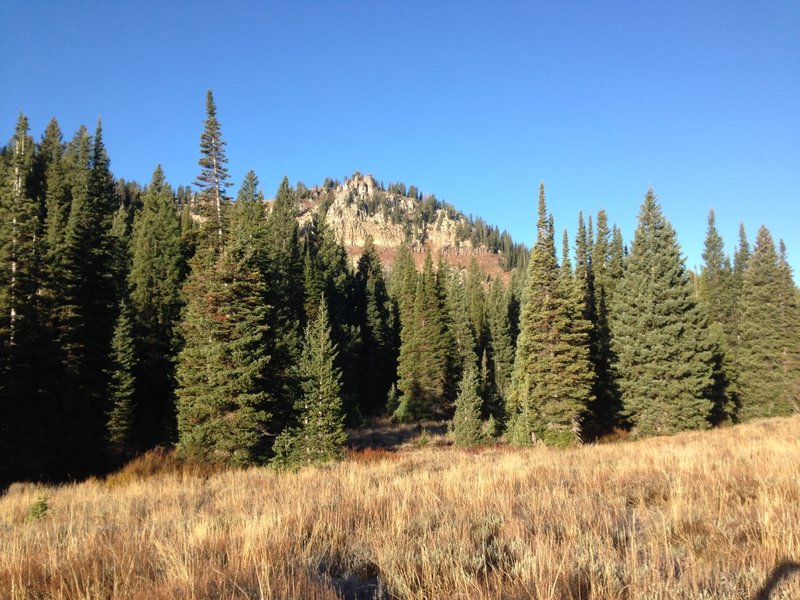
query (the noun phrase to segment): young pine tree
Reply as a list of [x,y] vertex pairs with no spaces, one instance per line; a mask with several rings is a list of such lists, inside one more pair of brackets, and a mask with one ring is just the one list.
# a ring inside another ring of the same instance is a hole
[[682,430],[707,428],[712,407],[709,395],[712,379],[712,358],[704,322],[695,302],[691,282],[686,272],[674,231],[664,216],[653,192],[649,189],[639,213],[639,222],[623,279],[615,295],[612,328],[617,374],[626,416],[638,435],[671,434]]
[[112,369],[109,393],[111,408],[108,414],[107,429],[107,437],[113,453],[119,457],[129,458],[135,451],[134,420],[136,385],[137,356],[129,307],[123,302],[120,306],[120,310],[116,325],[112,342]]
[[472,446],[480,444],[484,441],[481,416],[483,402],[478,392],[479,384],[475,364],[476,360],[474,356],[472,360],[468,361],[459,387],[459,392],[455,402],[455,411],[451,427],[453,431],[455,444],[459,446]]
[[341,394],[342,388],[342,373],[335,365],[337,350],[332,338],[326,303],[324,297],[319,304],[319,313],[306,328],[304,345],[299,367],[302,395],[296,405],[298,426],[282,433],[276,443],[276,453],[275,464],[282,467],[303,464],[315,464],[342,458],[346,438]]

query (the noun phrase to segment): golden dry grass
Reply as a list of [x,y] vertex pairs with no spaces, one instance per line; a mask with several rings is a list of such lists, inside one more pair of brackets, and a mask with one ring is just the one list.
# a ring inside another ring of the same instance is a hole
[[[474,452],[430,447],[394,453],[375,451],[354,454],[338,465],[280,474],[264,468],[216,473],[177,470],[55,487],[15,483],[0,500],[0,594],[4,598],[320,598],[480,598],[755,598],[779,564],[800,559],[800,416],[703,433],[567,450],[513,450],[497,447]],[[800,598],[800,575],[789,566],[769,597]],[[29,509],[41,496],[47,496],[48,512],[32,520]]]

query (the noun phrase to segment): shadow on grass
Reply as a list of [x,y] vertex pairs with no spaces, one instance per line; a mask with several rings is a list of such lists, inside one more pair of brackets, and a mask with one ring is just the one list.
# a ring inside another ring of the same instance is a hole
[[374,422],[368,427],[348,431],[348,441],[347,445],[350,450],[359,451],[369,449],[380,449],[393,451],[411,443],[424,433],[433,436],[444,436],[447,432],[447,422],[436,422],[432,421],[416,424],[394,424],[387,420]]
[[753,600],[769,600],[772,594],[781,582],[796,573],[800,573],[800,563],[789,560],[784,560],[776,566],[768,577],[764,584],[754,597]]

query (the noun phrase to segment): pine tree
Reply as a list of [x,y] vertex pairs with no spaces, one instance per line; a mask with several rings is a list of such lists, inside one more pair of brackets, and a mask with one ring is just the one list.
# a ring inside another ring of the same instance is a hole
[[487,302],[488,315],[487,319],[490,333],[491,363],[491,369],[495,386],[495,396],[498,400],[498,405],[493,407],[492,414],[496,419],[502,419],[504,414],[505,402],[511,381],[512,372],[514,363],[514,348],[511,338],[509,318],[509,302],[502,283],[499,277],[493,280]]
[[713,382],[711,396],[713,404],[711,420],[713,424],[736,420],[737,400],[734,387],[736,376],[733,355],[733,349],[737,341],[733,280],[733,273],[729,258],[725,255],[723,241],[716,228],[714,211],[710,210],[708,217],[708,226],[703,255],[704,262],[697,280],[698,305],[707,321],[713,357]]
[[62,408],[62,436],[58,439],[63,445],[57,456],[63,461],[61,468],[73,475],[94,471],[102,465],[105,453],[106,416],[109,409],[107,394],[111,369],[111,344],[119,303],[112,268],[112,238],[110,233],[114,211],[117,205],[109,160],[103,141],[101,124],[99,120],[93,140],[84,127],[80,128],[65,154],[66,173],[71,196],[71,203],[57,268],[59,293],[54,298],[53,315],[63,356],[63,367],[58,388]]
[[230,212],[229,227],[229,238],[252,254],[253,265],[260,268],[264,267],[266,248],[266,218],[264,198],[258,179],[254,171],[250,170],[246,174],[237,195],[236,201]]
[[131,242],[132,260],[128,284],[133,324],[139,359],[135,372],[136,380],[136,446],[143,449],[171,440],[175,430],[174,415],[174,356],[178,348],[177,326],[183,304],[181,289],[185,271],[178,218],[173,204],[173,193],[159,164],[155,170],[142,198],[142,207],[135,215]]
[[121,304],[112,342],[112,372],[109,392],[111,409],[108,415],[107,428],[107,436],[113,452],[119,457],[130,457],[135,449],[134,432],[134,421],[137,360],[132,322],[127,304]]
[[474,333],[477,355],[480,356],[487,347],[489,334],[486,316],[486,301],[484,289],[486,278],[475,257],[472,256],[464,280],[464,288],[471,328]]
[[453,431],[455,444],[459,446],[473,446],[484,442],[481,417],[482,400],[478,392],[479,385],[474,360],[467,361],[467,365],[459,387],[459,393],[455,401],[455,411],[451,427]]
[[[356,424],[361,418],[358,408],[362,403],[359,396],[361,356],[359,354],[359,345],[361,334],[358,326],[357,303],[354,299],[355,287],[355,278],[350,267],[344,247],[339,243],[332,228],[327,225],[323,215],[317,225],[316,236],[310,242],[311,251],[310,259],[312,287],[306,290],[307,297],[312,299],[312,294],[318,291],[324,296],[330,316],[333,340],[338,349],[337,366],[342,372],[342,393],[345,413],[350,424]],[[318,312],[318,307],[314,307],[313,303],[309,303],[309,307]]]
[[418,420],[444,414],[448,409],[449,394],[452,388],[450,359],[452,348],[446,327],[444,299],[442,290],[433,270],[432,258],[429,250],[426,254],[422,276],[418,278],[412,318],[403,321],[401,335],[401,345],[398,363],[398,388],[402,395],[395,417],[401,420]]
[[790,272],[776,250],[770,233],[763,225],[758,232],[753,250],[744,272],[739,337],[738,363],[741,404],[740,416],[745,421],[763,417],[786,416],[798,410],[797,381],[797,356],[798,336],[796,295]]
[[361,333],[360,350],[363,361],[360,383],[361,412],[368,414],[379,414],[384,408],[388,391],[396,377],[396,352],[391,325],[391,303],[387,290],[381,262],[371,238],[367,237],[364,252],[358,262],[356,273],[356,291],[359,329]]
[[800,412],[800,292],[794,283],[791,267],[787,259],[785,243],[781,238],[779,245],[778,264],[779,270],[781,326],[783,345],[781,355],[781,366],[783,370],[785,393],[794,413]]
[[416,291],[418,275],[413,256],[409,247],[404,242],[398,249],[396,254],[392,273],[389,282],[389,291],[398,304],[399,314],[401,322],[410,321],[413,317],[414,300]]
[[454,381],[460,381],[469,363],[476,360],[477,343],[476,334],[470,314],[470,307],[467,297],[467,287],[462,273],[457,270],[449,271],[440,269],[439,276],[445,279],[447,288],[446,301],[448,323],[447,324],[454,342],[453,370],[451,375]]
[[201,156],[199,160],[201,171],[195,182],[199,189],[198,198],[200,213],[206,220],[205,227],[210,233],[210,241],[216,248],[223,244],[225,212],[229,201],[226,195],[226,191],[229,184],[229,177],[227,166],[228,160],[225,153],[225,143],[222,138],[220,123],[217,119],[217,111],[212,92],[209,88],[206,98],[206,118],[200,140]]
[[530,259],[520,319],[520,330],[512,379],[509,407],[510,414],[509,437],[513,443],[525,445],[538,441],[559,445],[574,443],[580,440],[580,417],[590,399],[592,382],[591,368],[588,359],[587,327],[582,318],[570,266],[567,261],[560,269],[556,260],[552,219],[547,217],[543,183],[540,187],[537,229],[539,234]]
[[[276,407],[276,425],[281,431],[289,424],[294,402],[300,394],[294,367],[298,362],[302,349],[302,328],[306,317],[304,307],[306,301],[304,273],[297,221],[295,197],[287,178],[283,177],[266,220],[262,253],[264,264],[260,267],[265,281],[270,282],[266,292],[266,303],[272,307],[268,317],[269,330],[267,337],[272,357],[269,367],[268,385],[271,395],[281,400]],[[309,262],[309,275],[313,274],[312,266]]]
[[341,392],[342,388],[342,374],[335,364],[337,351],[331,335],[331,328],[327,311],[327,304],[323,298],[319,304],[319,313],[306,327],[304,347],[299,367],[303,397],[296,404],[299,426],[283,433],[276,442],[276,465],[281,466],[320,463],[341,458],[346,440]]
[[39,293],[42,283],[42,256],[40,206],[36,194],[34,143],[28,132],[28,118],[20,114],[15,132],[0,164],[0,379],[0,400],[4,406],[0,419],[0,471],[5,463],[12,473],[21,476],[37,476],[47,460],[48,441],[41,425],[41,416],[49,407],[43,403],[42,348],[44,341],[42,303]]
[[215,259],[209,248],[195,256],[192,262],[192,271],[183,289],[187,302],[182,326],[185,342],[184,347],[178,357],[177,371],[178,389],[178,449],[181,455],[194,459],[240,465],[263,462],[268,457],[270,436],[275,434],[271,417],[274,400],[267,392],[267,369],[270,358],[266,344],[268,306],[264,305],[265,285],[258,271],[248,266],[233,249],[224,251]]
[[615,296],[612,326],[613,337],[612,342],[617,361],[615,366],[626,414],[638,435],[669,434],[688,429],[701,429],[709,426],[711,403],[708,397],[712,379],[712,357],[703,320],[695,303],[691,283],[684,267],[674,231],[664,216],[652,190],[648,190],[639,214],[639,222],[623,280]]

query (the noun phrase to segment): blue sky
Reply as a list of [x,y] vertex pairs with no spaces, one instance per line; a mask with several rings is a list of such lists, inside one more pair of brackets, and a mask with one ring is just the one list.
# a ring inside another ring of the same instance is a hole
[[0,51],[3,57],[0,96],[0,139],[10,139],[18,112],[25,112],[38,139],[51,116],[57,117],[68,139],[82,122],[92,126],[101,115],[115,176],[147,182],[156,164],[161,163],[171,184],[190,183],[195,179],[206,89],[214,89],[235,186],[252,167],[270,197],[283,175],[309,185],[361,171],[383,182],[404,181],[510,231],[515,238],[530,244],[535,235],[535,206],[538,184],[544,181],[557,228],[574,229],[578,214],[605,208],[630,241],[643,195],[652,185],[677,232],[689,267],[699,266],[708,209],[714,207],[720,232],[732,252],[741,220],[752,240],[761,223],[786,242],[795,271],[800,264],[800,4],[795,0],[752,2],[421,2],[114,2],[6,0],[0,4]]

